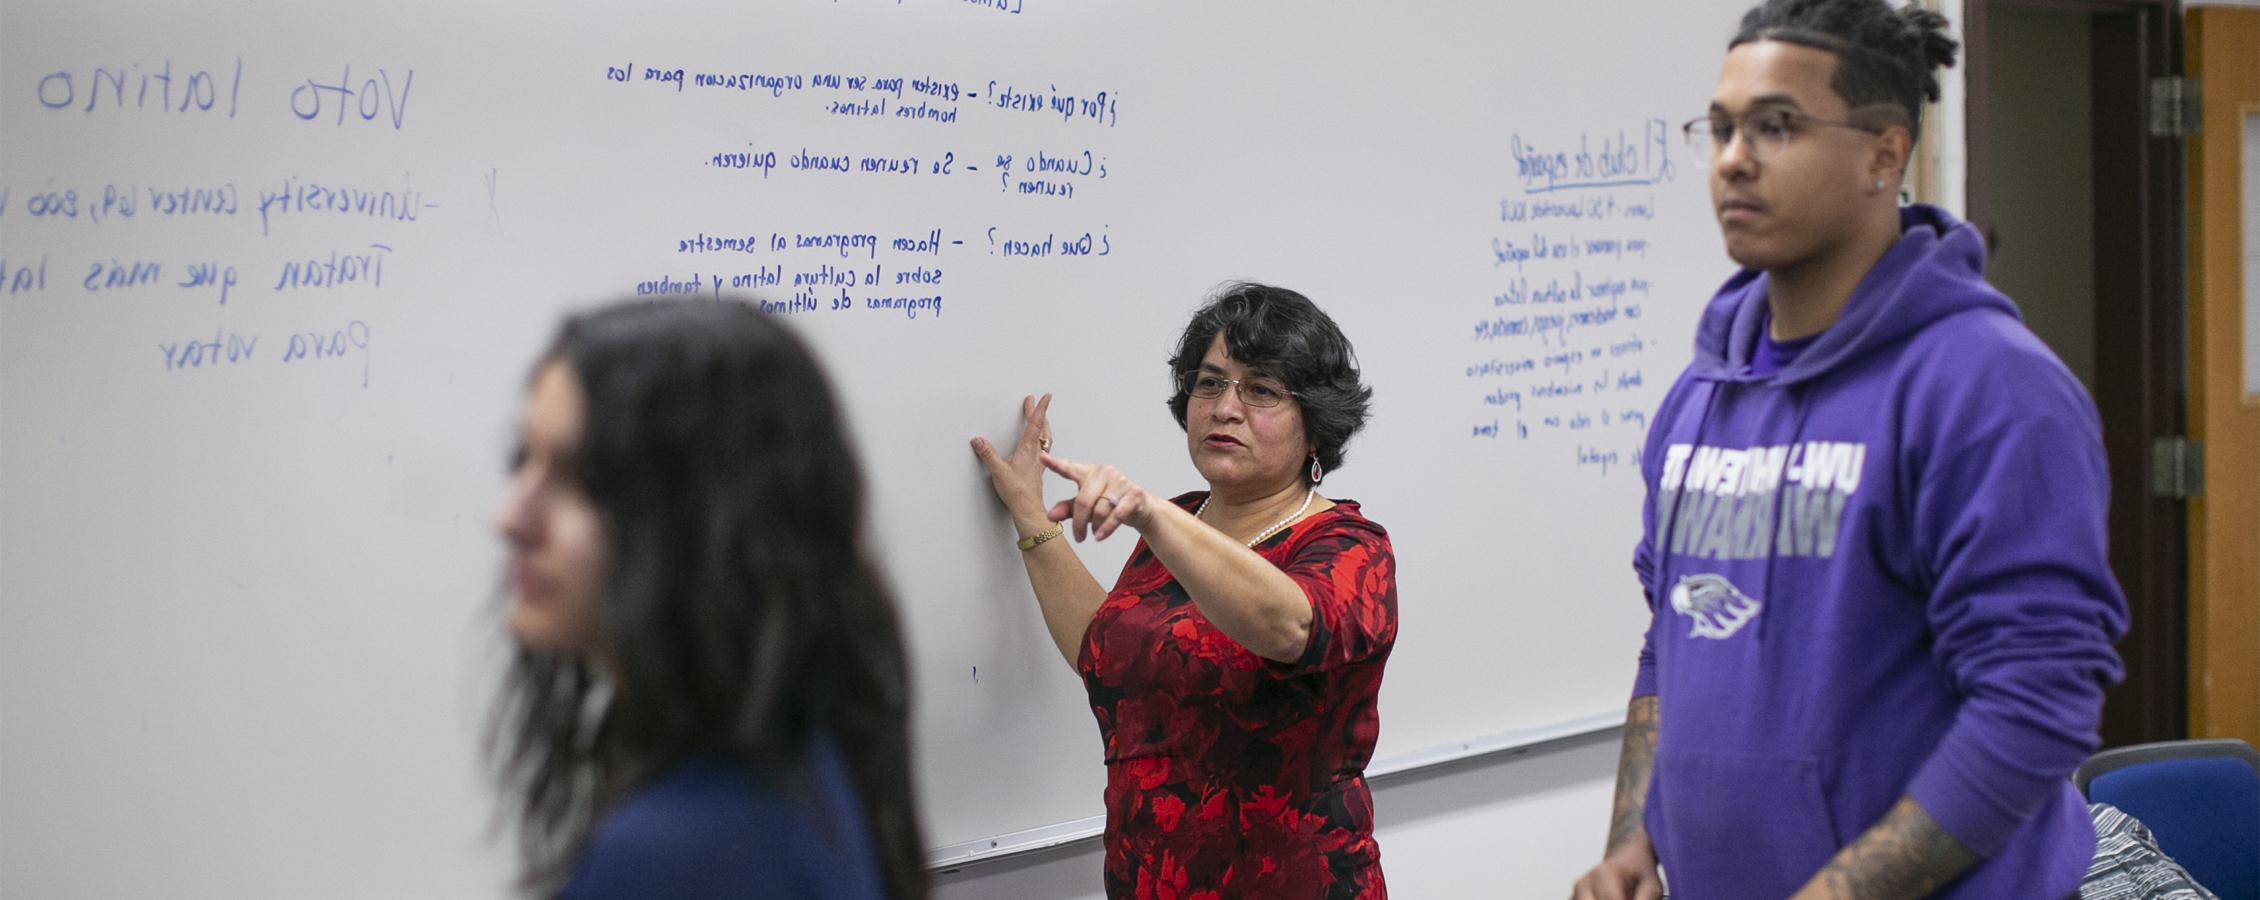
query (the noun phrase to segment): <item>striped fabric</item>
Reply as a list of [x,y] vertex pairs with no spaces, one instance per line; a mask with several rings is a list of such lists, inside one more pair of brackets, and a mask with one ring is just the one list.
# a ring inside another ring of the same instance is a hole
[[2196,883],[2184,869],[2160,849],[2150,831],[2141,822],[2109,804],[2095,803],[2090,806],[2098,837],[2098,849],[2077,900],[2218,900],[2214,894]]

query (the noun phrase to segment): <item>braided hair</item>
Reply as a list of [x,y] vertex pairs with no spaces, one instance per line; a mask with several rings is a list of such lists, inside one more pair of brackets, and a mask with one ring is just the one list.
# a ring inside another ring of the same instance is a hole
[[1921,104],[1941,97],[1937,69],[1954,66],[1960,43],[1947,35],[1949,23],[1944,15],[1924,8],[1914,0],[1894,11],[1884,0],[1768,0],[1746,13],[1728,49],[1759,40],[1783,41],[1833,53],[1839,61],[1830,87],[1854,109],[1887,106],[1904,115],[1911,138],[1920,138]]

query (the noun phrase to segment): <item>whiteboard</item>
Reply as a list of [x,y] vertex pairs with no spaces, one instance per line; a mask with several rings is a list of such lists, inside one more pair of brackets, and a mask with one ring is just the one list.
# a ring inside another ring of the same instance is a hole
[[[1203,295],[1228,278],[1273,281],[1308,293],[1340,321],[1376,390],[1373,421],[1326,487],[1390,529],[1399,556],[1402,630],[1383,688],[1378,771],[1607,723],[1623,709],[1645,611],[1630,571],[1644,417],[1686,358],[1697,310],[1727,269],[1708,218],[1703,166],[1676,128],[1703,109],[1740,2],[1355,4],[1244,0],[841,0],[496,6],[439,2],[154,4],[95,0],[10,0],[0,7],[0,895],[492,897],[511,872],[477,742],[504,651],[495,602],[501,551],[490,527],[524,375],[562,312],[636,294],[755,298],[789,317],[830,362],[870,476],[876,551],[898,589],[915,664],[917,773],[928,841],[938,862],[1012,849],[1011,836],[1088,834],[1101,810],[1101,744],[1078,682],[1047,641],[1004,520],[965,444],[1012,435],[1021,395],[1050,390],[1060,454],[1115,464],[1164,494],[1200,487],[1166,407],[1170,344]],[[1122,538],[1078,549],[1107,583],[1131,548]]]

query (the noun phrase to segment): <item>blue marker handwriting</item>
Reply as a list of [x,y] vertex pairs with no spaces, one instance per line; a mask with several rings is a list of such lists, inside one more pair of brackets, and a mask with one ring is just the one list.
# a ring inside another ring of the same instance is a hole
[[115,68],[98,66],[80,74],[66,69],[52,72],[39,79],[33,87],[40,105],[49,110],[92,114],[100,111],[217,114],[233,119],[239,111],[244,65],[241,57],[234,58],[232,66],[182,70],[177,76],[171,58],[147,69],[137,63]]
[[1677,172],[1668,125],[1661,119],[1650,119],[1642,123],[1637,133],[1622,129],[1597,135],[1589,132],[1578,136],[1575,150],[1545,146],[1515,134],[1510,139],[1509,151],[1515,165],[1516,178],[1527,196],[1563,191],[1604,189],[1622,187],[1651,186],[1676,180]]
[[310,76],[290,92],[290,109],[300,120],[312,122],[318,119],[334,118],[336,126],[343,127],[351,117],[366,123],[374,123],[384,118],[396,131],[404,128],[408,101],[414,78],[414,69],[406,69],[396,84],[392,71],[379,67],[374,75],[355,80],[351,64],[346,64],[335,83],[321,82]]

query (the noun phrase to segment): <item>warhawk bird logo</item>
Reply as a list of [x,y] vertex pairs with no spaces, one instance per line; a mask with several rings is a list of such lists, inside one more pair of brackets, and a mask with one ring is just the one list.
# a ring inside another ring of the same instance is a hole
[[1706,573],[1682,576],[1670,591],[1670,604],[1675,611],[1693,620],[1690,638],[1726,639],[1756,617],[1763,607],[1761,603],[1739,591],[1730,581],[1719,575]]

